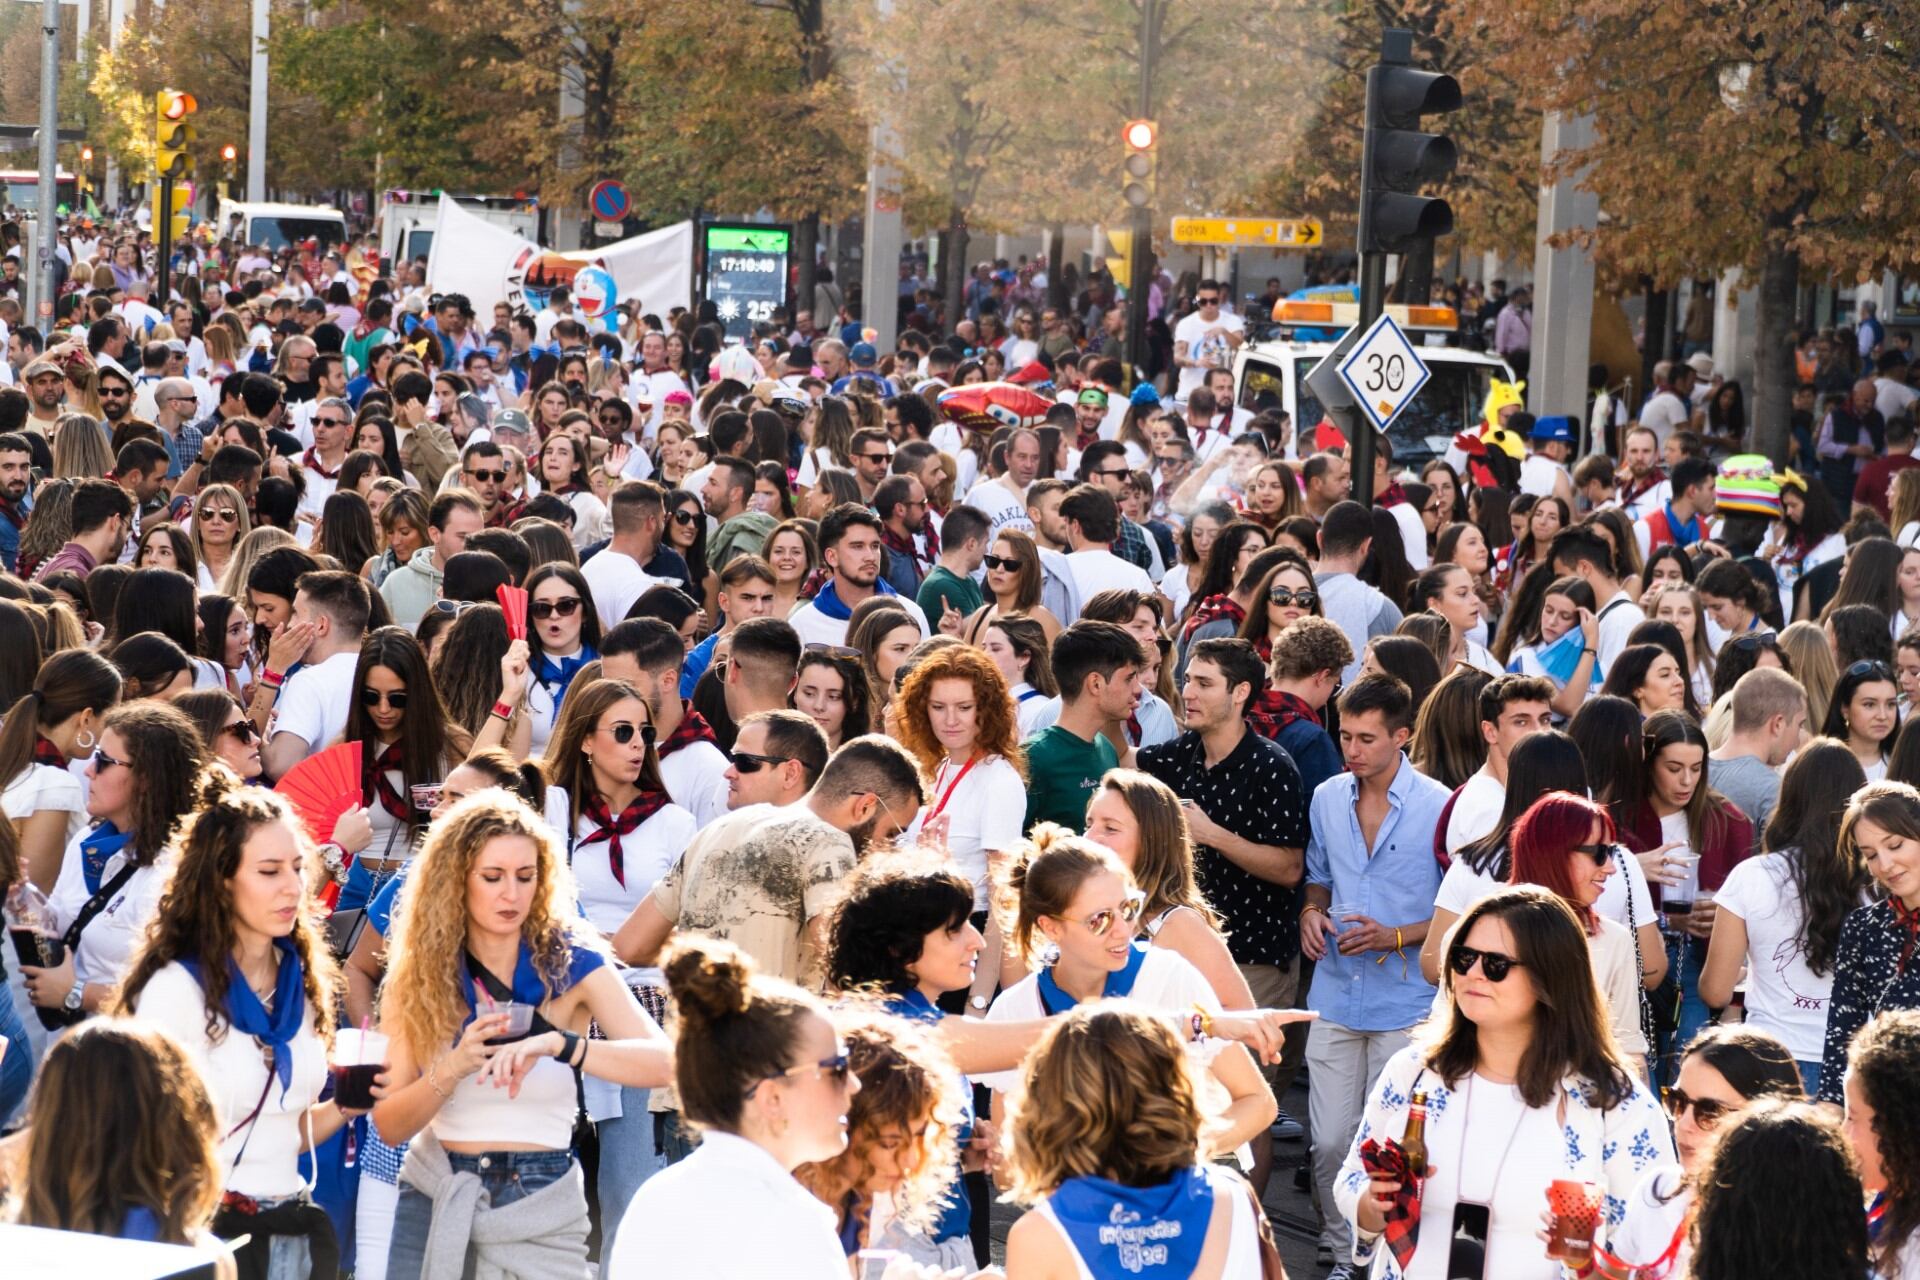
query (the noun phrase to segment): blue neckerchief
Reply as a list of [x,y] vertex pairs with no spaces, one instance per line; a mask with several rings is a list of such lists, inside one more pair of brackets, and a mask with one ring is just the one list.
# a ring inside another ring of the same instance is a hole
[[[232,956],[227,956],[228,980],[224,1013],[230,1027],[257,1040],[272,1051],[274,1075],[280,1080],[282,1099],[290,1086],[293,1068],[292,1043],[303,1027],[306,1012],[303,961],[289,938],[276,938],[273,943],[279,954],[271,1013],[260,1001]],[[202,980],[199,958],[183,958],[180,963],[198,982]]]
[[[1136,941],[1133,945],[1127,963],[1123,968],[1107,975],[1102,993],[1104,997],[1123,997],[1130,994],[1140,973],[1147,950],[1147,945]],[[1044,1010],[1049,1016],[1067,1012],[1079,1003],[1058,986],[1050,966],[1040,970],[1037,978],[1038,988]]]
[[1142,1277],[1185,1277],[1193,1273],[1203,1249],[1213,1208],[1213,1188],[1204,1170],[1189,1166],[1160,1186],[1131,1187],[1094,1176],[1069,1177],[1048,1199],[1050,1209],[1064,1231],[1077,1257],[1094,1280],[1138,1280]]
[[[512,1001],[538,1006],[550,998],[546,986],[534,962],[531,947],[522,939],[519,946],[511,987]],[[462,993],[469,1010],[468,1022],[477,1016],[478,981],[463,956],[461,961]]]
[[136,1205],[129,1208],[123,1217],[117,1238],[145,1242],[160,1242],[160,1222],[152,1210],[145,1206]]
[[[837,595],[834,582],[830,577],[813,598],[813,606],[825,616],[838,620],[849,620],[853,609],[841,601]],[[899,596],[899,592],[887,583],[884,577],[876,578],[874,585],[876,595]]]
[[578,654],[570,658],[553,659],[544,653],[538,655],[534,670],[536,680],[552,692],[553,708],[556,717],[566,694],[579,670],[588,662],[597,659],[598,655],[592,647],[583,644]]
[[81,842],[83,878],[89,894],[97,894],[100,889],[105,866],[117,855],[125,851],[132,838],[132,832],[122,832],[110,821],[101,821]]
[[890,996],[884,1006],[887,1012],[910,1021],[926,1023],[937,1023],[946,1015],[916,987]]
[[1675,540],[1675,545],[1684,548],[1698,541],[1700,537],[1699,517],[1697,513],[1686,522],[1679,521],[1674,512],[1671,500],[1663,505],[1668,527]]

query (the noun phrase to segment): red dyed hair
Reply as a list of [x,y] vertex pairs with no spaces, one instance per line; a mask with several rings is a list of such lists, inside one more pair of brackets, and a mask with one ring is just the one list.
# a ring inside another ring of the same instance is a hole
[[1510,840],[1511,862],[1510,882],[1515,885],[1532,884],[1551,890],[1581,917],[1590,935],[1598,930],[1598,918],[1592,909],[1581,905],[1575,893],[1567,855],[1586,842],[1597,823],[1602,844],[1615,840],[1615,828],[1605,808],[1585,798],[1566,791],[1552,791],[1535,801],[1514,824]]

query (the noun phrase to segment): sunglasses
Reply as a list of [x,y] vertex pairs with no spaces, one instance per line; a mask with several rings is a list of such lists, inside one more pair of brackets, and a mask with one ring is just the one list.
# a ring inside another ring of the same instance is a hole
[[1015,557],[1002,557],[991,555],[986,555],[983,560],[986,567],[993,570],[1012,571],[1018,570],[1024,562],[1020,559]]
[[360,700],[362,705],[369,708],[377,707],[384,702],[386,706],[395,711],[405,710],[408,700],[408,695],[406,690],[384,691],[364,686],[360,692]]
[[534,619],[544,621],[556,616],[564,618],[573,616],[581,608],[582,600],[578,597],[567,597],[556,600],[535,602],[530,605],[529,612]]
[[1573,850],[1587,854],[1596,868],[1606,865],[1611,860],[1612,852],[1610,845],[1593,843],[1573,846]]
[[466,472],[469,477],[477,481],[490,481],[496,484],[505,482],[509,473],[504,470],[480,470]]
[[674,512],[671,517],[674,523],[683,526],[691,526],[699,517],[699,513],[690,510],[682,509]]
[[837,1086],[844,1086],[850,1074],[850,1056],[842,1053],[829,1058],[791,1068],[766,1078],[770,1080],[781,1080],[809,1074],[819,1075]]
[[1483,975],[1490,982],[1498,984],[1505,980],[1514,967],[1524,967],[1521,961],[1499,952],[1483,951],[1462,945],[1456,945],[1449,956],[1448,965],[1457,976],[1466,976],[1478,961]]
[[314,425],[320,427],[344,427],[350,425],[349,420],[342,418],[315,417]]
[[804,653],[817,654],[839,659],[860,660],[863,656],[862,651],[858,648],[821,642],[809,642],[804,647]]
[[735,769],[743,775],[756,773],[764,767],[777,766],[787,762],[793,758],[759,754],[735,750],[730,754],[729,759]]
[[1318,592],[1310,589],[1291,589],[1283,587],[1275,587],[1269,591],[1268,598],[1271,603],[1284,607],[1295,605],[1304,608],[1314,608],[1319,604]]
[[863,454],[859,455],[860,460],[870,463],[877,464],[883,464],[891,461],[891,455],[886,453],[879,453],[875,454]]
[[98,395],[102,398],[126,398],[132,393],[124,388],[101,386],[98,389]]
[[627,722],[618,722],[608,729],[609,734],[617,744],[624,746],[631,744],[637,732],[645,744],[652,745],[655,740],[655,730],[651,724],[636,726]]
[[1692,1097],[1676,1086],[1665,1090],[1664,1098],[1667,1109],[1674,1119],[1678,1120],[1689,1108],[1693,1111],[1695,1122],[1701,1129],[1711,1129],[1728,1114],[1737,1109],[1737,1105],[1709,1099]]
[[96,775],[107,768],[115,766],[131,768],[131,762],[110,757],[103,749],[98,749],[92,754],[91,759]]
[[1745,633],[1734,639],[1733,644],[1736,650],[1743,652],[1752,652],[1763,649],[1777,649],[1777,635],[1772,631]]
[[1197,306],[1203,307],[1208,306],[1218,305],[1221,300],[1219,296],[1197,296],[1195,300]]
[[472,601],[458,601],[443,599],[433,601],[433,607],[436,612],[453,616],[457,618],[469,610],[477,607],[486,602]]
[[1129,469],[1123,467],[1118,469],[1103,469],[1092,472],[1091,475],[1101,478],[1127,477],[1130,473]]
[[1128,894],[1119,907],[1107,908],[1093,912],[1080,921],[1094,937],[1104,937],[1112,930],[1116,922],[1123,920],[1129,923],[1137,921],[1143,913],[1146,902],[1145,894],[1136,890]]
[[206,508],[199,512],[198,518],[202,520],[216,520],[229,523],[237,521],[238,510],[230,508]]
[[1884,663],[1874,660],[1861,660],[1850,665],[1842,675],[1847,678],[1866,676],[1873,676],[1890,681],[1895,679],[1893,671]]
[[221,732],[231,736],[242,744],[251,744],[258,736],[258,731],[252,721],[244,718],[239,721],[222,727]]

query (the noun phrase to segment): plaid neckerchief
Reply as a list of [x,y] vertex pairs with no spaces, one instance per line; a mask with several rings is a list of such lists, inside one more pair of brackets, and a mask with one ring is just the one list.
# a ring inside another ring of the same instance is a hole
[[[1369,1177],[1399,1182],[1400,1187],[1386,1211],[1382,1237],[1395,1258],[1400,1272],[1404,1274],[1417,1247],[1421,1209],[1418,1181],[1409,1172],[1405,1153],[1398,1143],[1390,1139],[1383,1145],[1369,1137],[1359,1151],[1363,1168]],[[1371,1189],[1367,1187],[1360,1194],[1371,1195]]]

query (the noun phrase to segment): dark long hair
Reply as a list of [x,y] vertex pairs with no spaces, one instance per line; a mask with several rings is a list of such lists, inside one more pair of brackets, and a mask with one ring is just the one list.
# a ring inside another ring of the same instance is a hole
[[156,632],[165,636],[190,655],[199,652],[197,620],[197,589],[194,580],[176,569],[153,567],[134,570],[122,586],[116,599],[110,636],[116,642],[143,632]]
[[1760,1275],[1775,1280],[1866,1280],[1870,1268],[1865,1215],[1859,1210],[1865,1196],[1855,1161],[1837,1123],[1811,1103],[1767,1099],[1749,1106],[1722,1126],[1697,1177],[1692,1234],[1694,1250],[1688,1274],[1693,1280],[1745,1280]]
[[[1554,1101],[1563,1080],[1572,1075],[1585,1083],[1589,1103],[1607,1112],[1629,1097],[1634,1090],[1596,985],[1586,931],[1567,904],[1554,892],[1535,886],[1513,886],[1497,892],[1468,909],[1456,927],[1451,946],[1457,950],[1482,918],[1499,919],[1512,936],[1521,979],[1532,982],[1537,995],[1532,1032],[1515,1081],[1527,1106],[1541,1109]],[[1451,997],[1456,980],[1451,963],[1443,964],[1443,978],[1450,1000],[1425,1049],[1425,1064],[1452,1087],[1478,1066],[1477,1026]]]
[[123,681],[117,668],[105,658],[89,649],[66,649],[47,657],[36,677],[32,688],[9,708],[0,727],[0,785],[10,785],[31,762],[37,737],[85,709],[103,715],[119,701]]
[[[667,493],[664,502],[664,521],[666,525],[672,525],[674,513],[682,506],[691,503],[697,514],[693,524],[695,535],[692,545],[683,553],[691,576],[689,585],[697,590],[707,572],[707,550],[708,532],[704,507],[700,496],[684,489],[674,489]],[[679,552],[663,526],[662,543]]]
[[1409,686],[1415,717],[1441,678],[1440,666],[1431,648],[1416,636],[1398,634],[1375,637],[1369,644],[1379,668],[1391,673]]
[[1355,575],[1378,589],[1391,601],[1398,602],[1405,600],[1414,578],[1414,572],[1407,557],[1400,525],[1389,509],[1375,506],[1370,511],[1373,528],[1370,551]]
[[1644,718],[1633,701],[1608,694],[1591,697],[1571,718],[1566,729],[1582,753],[1596,799],[1608,805],[1617,825],[1629,818],[1646,794],[1640,739]]
[[328,497],[322,511],[322,545],[319,549],[339,561],[341,568],[354,573],[379,551],[372,511],[363,496],[349,489],[343,489]]
[[1761,652],[1771,652],[1787,675],[1793,675],[1791,655],[1780,645],[1777,634],[1767,631],[1746,633],[1728,637],[1715,656],[1711,697],[1715,704],[1736,685],[1740,677],[1757,668]]
[[1236,520],[1219,530],[1204,563],[1200,581],[1190,596],[1186,611],[1190,613],[1199,603],[1212,596],[1229,593],[1236,584],[1235,564],[1247,542],[1257,536],[1265,547],[1269,540],[1266,531],[1252,521]]
[[[1647,618],[1632,629],[1627,638],[1628,652],[1641,645],[1654,644],[1666,650],[1673,657],[1682,677],[1683,691],[1683,704],[1688,714],[1699,720],[1703,718],[1693,687],[1693,667],[1688,656],[1685,638],[1674,623]],[[1626,696],[1631,696],[1631,692],[1641,681],[1636,679],[1626,692]],[[1625,652],[1616,662],[1624,661]],[[1640,674],[1644,679],[1644,668]]]
[[0,705],[10,706],[31,690],[39,672],[42,659],[42,647],[38,630],[28,609],[11,600],[0,600]]
[[1488,834],[1462,847],[1453,857],[1478,873],[1505,882],[1510,876],[1509,832],[1538,796],[1557,791],[1584,797],[1588,789],[1588,773],[1581,751],[1571,736],[1557,730],[1539,730],[1523,736],[1509,753],[1507,785],[1500,818]]
[[[1845,743],[1850,737],[1846,714],[1848,704],[1862,685],[1876,682],[1891,683],[1897,695],[1899,689],[1898,680],[1891,667],[1883,664],[1879,668],[1862,671],[1856,670],[1860,664],[1856,662],[1842,674],[1831,695],[1821,733]],[[1879,745],[1880,752],[1884,757],[1892,750],[1900,730],[1900,725],[1896,716],[1895,727]]]
[[195,722],[170,705],[155,701],[140,701],[119,706],[106,716],[101,732],[114,731],[122,739],[128,767],[135,784],[132,805],[130,858],[141,865],[150,865],[168,844],[176,824],[196,808],[195,781],[205,749]]
[[1864,772],[1850,749],[1841,741],[1821,736],[1803,746],[1786,772],[1765,830],[1763,848],[1784,856],[1793,888],[1791,897],[1802,904],[1804,915],[1799,940],[1806,965],[1817,976],[1832,970],[1844,917],[1859,906],[1872,881],[1854,849],[1843,847],[1839,840],[1840,819],[1851,796],[1867,783]]
[[412,784],[441,781],[455,759],[464,752],[466,734],[454,730],[430,674],[425,651],[412,633],[399,626],[386,626],[368,633],[363,640],[353,680],[344,740],[363,742],[364,771],[362,804],[375,805],[377,782],[373,762],[381,749],[373,721],[360,696],[370,671],[376,667],[384,667],[402,680],[408,700],[399,725],[404,798]]
[[1883,1274],[1898,1275],[1911,1260],[1909,1250],[1920,1249],[1920,1012],[1902,1010],[1880,1012],[1856,1033],[1848,1052],[1848,1072],[1857,1081],[1873,1115],[1872,1130],[1886,1184],[1888,1203],[1879,1260]]
[[[602,635],[600,620],[591,589],[578,567],[560,562],[550,562],[539,566],[527,578],[524,587],[530,598],[537,587],[557,578],[574,590],[580,597],[582,617],[580,639],[585,647],[597,653]],[[529,627],[528,642],[536,655],[544,652],[537,628]]]

